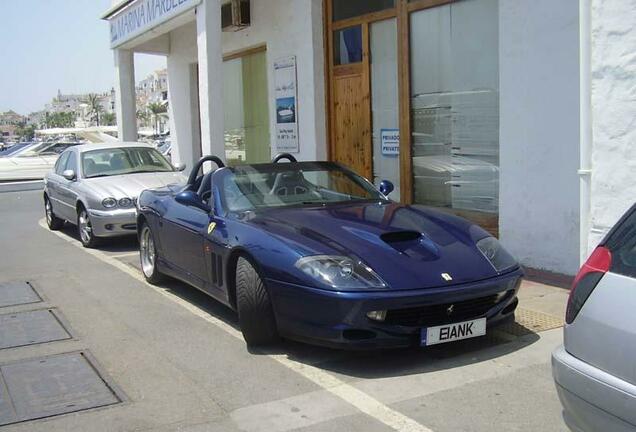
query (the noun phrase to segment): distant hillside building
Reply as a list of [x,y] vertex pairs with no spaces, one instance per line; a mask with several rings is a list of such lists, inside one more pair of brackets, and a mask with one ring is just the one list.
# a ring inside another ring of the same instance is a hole
[[[38,124],[43,127],[46,127],[46,113],[73,112],[76,114],[76,127],[82,127],[91,126],[92,120],[90,113],[90,108],[88,104],[89,94],[62,94],[59,89],[57,96],[52,99],[50,103],[46,104],[43,111],[32,113],[32,115],[36,120],[31,122]],[[102,107],[103,113],[115,113],[115,92],[112,88],[109,92],[104,92],[98,95],[100,103]]]
[[[136,85],[135,92],[137,111],[141,113],[137,121],[140,131],[144,129],[159,134],[165,133],[168,129],[169,118],[168,113],[168,76],[167,69],[163,69],[155,71]],[[165,108],[163,113],[156,114],[152,113],[150,109],[150,104],[161,104]]]
[[15,133],[16,129],[21,125],[23,125],[26,121],[25,117],[11,110],[6,112],[0,113],[0,133],[1,137],[0,140],[1,142],[13,140],[16,138]]

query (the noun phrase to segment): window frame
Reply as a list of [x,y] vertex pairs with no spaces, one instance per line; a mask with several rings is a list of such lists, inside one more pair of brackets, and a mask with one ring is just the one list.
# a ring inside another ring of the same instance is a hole
[[[56,175],[60,175],[61,176],[66,166],[68,160],[70,156],[71,151],[67,151],[65,150],[58,158],[54,166],[54,171]],[[61,170],[59,169],[62,168]]]

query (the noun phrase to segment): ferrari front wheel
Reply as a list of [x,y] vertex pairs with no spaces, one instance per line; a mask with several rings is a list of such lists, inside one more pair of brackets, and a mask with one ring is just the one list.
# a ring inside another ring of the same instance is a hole
[[276,342],[279,338],[277,327],[273,310],[269,295],[261,279],[253,265],[247,259],[240,257],[237,262],[236,277],[236,288],[237,306],[241,330],[246,343],[251,346],[262,346],[271,344]]
[[152,284],[160,283],[164,276],[158,271],[156,262],[157,260],[157,253],[152,232],[148,224],[144,222],[141,228],[139,237],[141,269],[146,281]]

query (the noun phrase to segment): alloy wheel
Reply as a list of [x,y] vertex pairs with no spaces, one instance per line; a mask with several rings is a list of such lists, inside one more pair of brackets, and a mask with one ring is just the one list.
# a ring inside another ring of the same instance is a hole
[[45,201],[45,210],[46,220],[49,227],[52,225],[53,217],[51,204],[49,199],[47,198]]
[[156,256],[154,243],[150,229],[147,225],[143,227],[140,240],[140,250],[142,270],[146,277],[152,277],[154,273],[155,265],[155,260]]
[[79,218],[79,230],[82,241],[86,244],[90,243],[93,237],[92,226],[87,212],[83,209],[80,213]]

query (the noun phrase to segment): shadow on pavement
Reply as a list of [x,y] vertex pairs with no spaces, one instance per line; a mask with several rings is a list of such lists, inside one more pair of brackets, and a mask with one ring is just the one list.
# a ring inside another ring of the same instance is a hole
[[[284,340],[269,349],[258,349],[246,348],[252,355],[284,355],[291,360],[310,365],[338,374],[359,378],[384,378],[411,375],[456,368],[497,358],[521,349],[539,340],[538,334],[516,322],[497,329],[489,329],[488,335],[483,337],[423,348],[418,347],[402,349],[367,351],[348,351],[319,347],[288,340]],[[180,298],[196,306],[212,316],[240,331],[237,314],[227,307],[206,294],[191,286],[168,277],[160,286]],[[135,237],[120,237],[106,240],[98,249],[107,252],[131,252],[137,250],[138,244]],[[117,258],[127,265],[139,270],[139,262],[136,256]],[[62,231],[79,242],[77,231],[73,226],[67,225]]]
[[[521,349],[539,340],[539,335],[517,324],[510,324],[522,328],[516,330],[524,336],[516,337],[507,333],[502,335],[496,328],[489,330],[489,335],[483,337],[430,347],[371,351],[347,351],[321,347],[288,340],[283,340],[274,346],[267,349],[245,347],[252,355],[284,355],[291,360],[316,367],[339,374],[359,378],[382,378],[403,376],[456,368],[497,358]],[[170,278],[162,287],[169,289],[173,294],[185,300],[240,331],[238,318],[235,312],[195,288]]]
[[[139,247],[136,235],[128,235],[124,236],[101,238],[97,249],[104,252],[117,253],[125,253],[138,251]],[[69,223],[66,223],[60,231],[66,235],[74,239],[75,241],[80,242],[79,234],[76,226]]]

